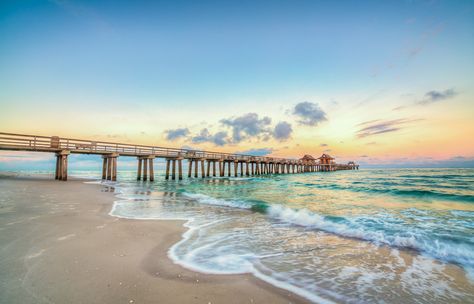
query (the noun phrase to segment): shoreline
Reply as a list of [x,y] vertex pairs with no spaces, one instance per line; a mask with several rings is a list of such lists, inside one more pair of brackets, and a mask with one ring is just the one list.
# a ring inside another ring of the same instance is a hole
[[[171,220],[139,220],[120,218],[110,215],[115,199],[112,186],[90,183],[95,180],[74,178],[65,183],[35,176],[22,177],[18,176],[0,176],[0,189],[4,190],[10,188],[6,196],[11,199],[17,197],[19,202],[6,206],[0,214],[1,241],[5,246],[1,253],[0,302],[45,303],[60,303],[67,299],[67,303],[91,302],[144,303],[148,302],[173,303],[179,302],[188,303],[268,303],[310,303],[307,299],[280,287],[275,286],[249,273],[236,275],[206,274],[191,270],[174,263],[168,255],[170,248],[181,240],[188,229],[183,224],[187,221]],[[85,287],[84,294],[79,295],[76,290]],[[27,249],[25,254],[18,256],[22,248]],[[15,258],[10,258],[9,252],[17,254]],[[21,282],[20,286],[14,287],[17,280]],[[27,216],[16,211],[20,208]],[[38,202],[31,201],[36,195]],[[79,198],[73,193],[81,193]],[[47,202],[45,207],[40,201]],[[20,235],[28,235],[26,239]]]

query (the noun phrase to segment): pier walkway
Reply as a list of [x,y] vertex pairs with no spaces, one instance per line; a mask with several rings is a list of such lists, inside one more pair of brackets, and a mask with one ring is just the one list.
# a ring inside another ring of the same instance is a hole
[[352,162],[345,164],[336,164],[333,158],[325,154],[317,160],[308,154],[300,159],[280,158],[195,150],[109,142],[101,141],[66,138],[55,136],[46,136],[5,133],[0,132],[0,150],[47,152],[56,154],[56,162],[55,179],[67,181],[68,156],[72,153],[101,155],[103,159],[102,172],[102,179],[115,181],[117,177],[117,158],[121,156],[137,157],[137,180],[148,180],[153,181],[155,176],[154,167],[154,159],[161,158],[166,161],[165,179],[183,179],[183,159],[188,161],[187,177],[234,176],[249,176],[269,174],[291,174],[321,171],[352,170],[358,169],[359,165]]

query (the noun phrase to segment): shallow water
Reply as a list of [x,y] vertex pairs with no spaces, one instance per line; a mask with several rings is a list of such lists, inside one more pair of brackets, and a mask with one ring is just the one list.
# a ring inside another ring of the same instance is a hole
[[187,179],[180,181],[165,181],[161,176],[153,183],[135,182],[133,173],[121,173],[120,181],[114,184],[119,194],[111,215],[139,219],[186,219],[189,228],[182,240],[171,248],[169,254],[174,261],[184,266],[198,271],[212,273],[251,273],[277,286],[291,290],[315,302],[365,303],[370,302],[403,303],[474,303],[474,169],[385,169],[327,172],[248,178]]

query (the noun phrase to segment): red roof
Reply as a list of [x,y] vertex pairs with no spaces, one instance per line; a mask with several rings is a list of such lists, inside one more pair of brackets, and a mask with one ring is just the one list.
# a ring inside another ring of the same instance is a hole
[[310,155],[305,155],[300,159],[303,160],[315,160],[315,158]]
[[322,156],[317,159],[335,159],[327,154],[322,154]]

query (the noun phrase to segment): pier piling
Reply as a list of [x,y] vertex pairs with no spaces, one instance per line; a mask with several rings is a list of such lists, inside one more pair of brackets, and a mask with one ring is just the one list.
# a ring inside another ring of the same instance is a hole
[[[171,179],[176,180],[176,171],[178,171],[178,180],[183,178],[182,160],[188,159],[188,177],[193,177],[193,161],[194,163],[194,177],[199,177],[199,167],[201,167],[201,177],[211,177],[211,161],[212,163],[212,176],[239,176],[239,166],[240,168],[240,176],[260,176],[266,174],[287,174],[321,172],[326,172],[342,170],[359,170],[359,165],[352,161],[345,164],[337,164],[332,156],[325,154],[318,158],[307,155],[299,159],[274,158],[267,156],[255,156],[184,149],[169,148],[121,143],[116,143],[74,139],[51,136],[25,135],[0,132],[0,150],[48,152],[56,154],[55,172],[55,179],[63,181],[68,180],[68,157],[69,153],[82,154],[93,154],[103,156],[101,176],[103,180],[117,181],[117,158],[120,156],[137,157],[137,180],[154,181],[154,158],[160,158],[165,159],[166,163],[165,179]],[[217,164],[220,168],[217,174]],[[178,161],[178,169],[175,168]],[[205,164],[207,160],[207,168]]]

